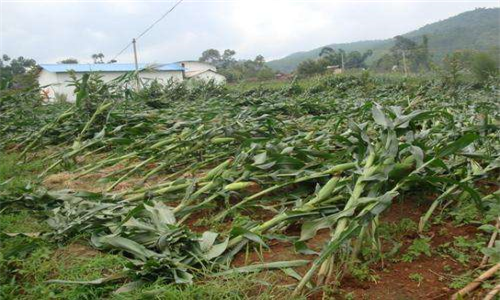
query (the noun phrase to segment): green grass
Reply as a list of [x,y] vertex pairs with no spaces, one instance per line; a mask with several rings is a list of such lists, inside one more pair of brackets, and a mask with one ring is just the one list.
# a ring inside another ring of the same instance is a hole
[[27,233],[38,232],[43,231],[49,229],[46,223],[37,218],[35,214],[26,210],[22,210],[14,213],[2,214],[0,216],[0,232],[17,233]]
[[[74,280],[94,280],[122,270],[127,262],[125,258],[117,255],[103,254],[90,250],[85,253],[84,246],[80,246],[75,250],[74,246],[57,249],[53,246],[39,241],[31,241],[36,244],[36,248],[24,259],[16,257],[3,258],[1,262],[2,276],[2,281],[0,289],[0,298],[5,299],[49,299],[53,298],[66,299],[97,299],[117,288],[117,284],[110,284],[101,286],[66,284],[47,284],[47,280],[55,279]],[[16,240],[16,246],[20,246],[20,241]]]
[[278,284],[280,279],[275,273],[267,273],[262,274],[238,275],[227,278],[215,277],[217,278],[209,278],[191,285],[167,285],[160,282],[152,283],[132,292],[115,295],[111,298],[116,300],[135,299],[177,299],[181,300],[202,299],[223,299],[227,300],[248,299],[304,299],[290,297],[291,290]]
[[23,188],[29,183],[37,180],[37,175],[43,170],[46,165],[40,158],[31,160],[28,162],[22,162],[19,153],[10,152],[0,152],[0,192],[15,189]]

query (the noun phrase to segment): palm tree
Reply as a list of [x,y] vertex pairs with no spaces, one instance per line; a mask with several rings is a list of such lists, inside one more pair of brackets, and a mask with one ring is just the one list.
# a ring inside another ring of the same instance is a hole
[[96,63],[104,63],[104,55],[103,53],[99,53],[97,54],[92,54],[92,56],[91,56],[94,62],[94,63],[98,64]]

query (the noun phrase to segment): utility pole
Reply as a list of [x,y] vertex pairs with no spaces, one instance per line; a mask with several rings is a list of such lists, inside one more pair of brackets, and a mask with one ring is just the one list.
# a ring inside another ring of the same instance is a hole
[[132,41],[133,46],[134,56],[136,76],[136,90],[138,91],[140,86],[138,64],[137,51],[136,44],[136,40],[134,37]]
[[405,75],[406,78],[408,75],[408,71],[406,61],[405,50],[402,50],[403,64]]

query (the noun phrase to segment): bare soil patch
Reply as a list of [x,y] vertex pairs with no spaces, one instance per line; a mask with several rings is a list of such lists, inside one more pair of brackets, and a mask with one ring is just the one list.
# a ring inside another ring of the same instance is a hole
[[[468,270],[476,268],[479,264],[480,257],[473,258],[470,264],[465,266],[449,257],[434,254],[430,257],[422,255],[412,262],[396,262],[384,261],[384,265],[379,262],[371,266],[372,275],[377,281],[360,281],[349,275],[343,277],[338,288],[332,282],[331,289],[339,291],[337,299],[343,299],[343,295],[350,293],[357,299],[378,299],[389,300],[412,299],[448,299],[456,291],[448,287],[450,276],[462,274]],[[243,249],[235,258],[233,265],[237,267],[252,264],[277,261],[305,259],[313,260],[317,256],[297,254],[294,250],[293,244],[275,240],[269,243],[270,249],[264,249],[258,254],[258,248],[251,249],[247,254]],[[466,238],[473,238],[478,232],[477,228],[471,225],[456,226],[450,222],[439,225],[432,225],[425,235],[432,237],[431,244],[433,250],[443,244],[453,241],[455,237],[462,236]],[[408,200],[395,203],[382,215],[382,222],[398,222],[405,217],[417,222],[429,206],[420,204],[415,201]],[[319,252],[325,243],[330,239],[330,230],[320,230],[314,238],[307,242],[308,247]],[[403,237],[401,241],[403,245],[400,250],[400,254],[404,253],[413,240],[419,236],[415,233]],[[321,299],[323,292],[314,292],[307,297],[310,299]],[[424,279],[420,282],[411,279],[410,274],[421,274]],[[308,271],[309,266],[296,269],[301,275]],[[287,233],[298,232],[298,228],[288,228]],[[289,278],[283,284],[293,283],[294,279]],[[445,227],[446,234],[442,234]]]

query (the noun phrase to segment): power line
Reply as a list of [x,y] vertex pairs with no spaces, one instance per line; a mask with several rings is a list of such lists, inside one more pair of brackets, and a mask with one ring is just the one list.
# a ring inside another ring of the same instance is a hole
[[[183,0],[180,0],[174,5],[157,20],[153,23],[135,38],[135,40],[137,40],[143,36],[149,31],[157,24],[161,21],[177,7]],[[114,61],[119,56],[133,44],[133,42],[129,42],[113,59]]]
[[130,43],[128,43],[115,57],[111,60],[116,60],[116,58],[120,55],[126,50],[129,48],[132,43],[131,41]]
[[158,23],[162,20],[171,12],[184,0],[179,0],[172,8],[165,13],[156,21],[145,30],[137,37],[135,39],[137,40],[144,35],[150,30]]

